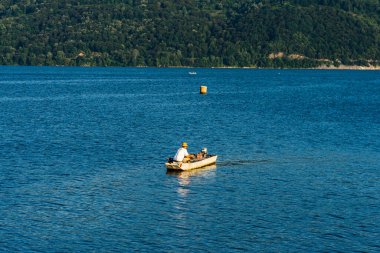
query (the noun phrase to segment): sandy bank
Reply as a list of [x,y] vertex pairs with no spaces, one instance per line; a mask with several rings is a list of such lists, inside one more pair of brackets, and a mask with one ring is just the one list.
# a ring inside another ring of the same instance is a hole
[[337,67],[333,65],[328,66],[324,65],[316,68],[314,69],[332,70],[380,70],[380,66],[371,66],[373,65],[368,66],[364,66],[348,65],[341,65]]

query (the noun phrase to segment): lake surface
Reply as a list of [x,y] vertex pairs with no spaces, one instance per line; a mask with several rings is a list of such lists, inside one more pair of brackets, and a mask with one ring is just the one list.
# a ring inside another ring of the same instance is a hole
[[[198,75],[188,75],[189,69],[0,67],[0,252],[303,252],[380,252],[380,71],[259,70],[237,69],[196,69]],[[217,166],[180,174],[167,173],[164,164],[166,158],[174,155],[182,141],[188,141],[191,154],[206,146],[210,153],[219,155]],[[199,95],[199,85],[208,85],[208,95]]]

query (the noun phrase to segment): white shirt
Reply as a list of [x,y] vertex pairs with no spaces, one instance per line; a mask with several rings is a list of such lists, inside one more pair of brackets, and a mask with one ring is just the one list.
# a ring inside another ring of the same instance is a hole
[[185,156],[189,155],[187,149],[186,149],[182,147],[183,148],[179,148],[176,154],[173,159],[176,161],[184,161],[182,160],[186,157]]

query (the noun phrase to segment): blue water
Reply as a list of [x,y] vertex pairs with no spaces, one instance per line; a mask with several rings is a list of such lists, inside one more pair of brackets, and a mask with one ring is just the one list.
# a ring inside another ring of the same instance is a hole
[[[380,71],[261,70],[233,69],[196,69],[198,75],[189,75],[187,69],[0,67],[0,252],[298,252],[380,252]],[[217,166],[180,174],[167,173],[164,164],[167,157],[173,156],[182,141],[189,142],[189,151],[194,153],[206,146],[210,153],[219,155]],[[208,95],[198,95],[200,85],[208,85]]]

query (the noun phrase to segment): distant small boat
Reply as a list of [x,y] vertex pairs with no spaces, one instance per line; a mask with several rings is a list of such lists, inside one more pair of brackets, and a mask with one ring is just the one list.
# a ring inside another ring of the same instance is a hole
[[198,73],[194,71],[190,72],[188,72],[190,76],[191,75],[196,75]]
[[207,155],[207,157],[202,159],[194,159],[187,162],[168,161],[165,165],[168,170],[184,171],[189,170],[200,168],[211,165],[215,164],[217,159],[217,155]]

